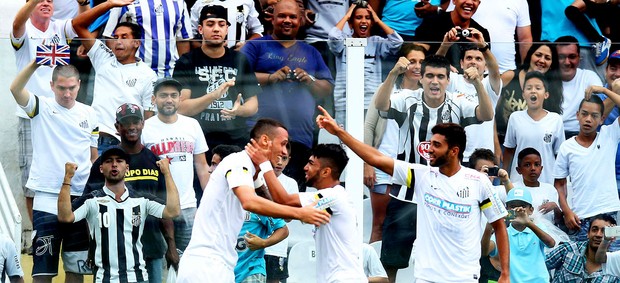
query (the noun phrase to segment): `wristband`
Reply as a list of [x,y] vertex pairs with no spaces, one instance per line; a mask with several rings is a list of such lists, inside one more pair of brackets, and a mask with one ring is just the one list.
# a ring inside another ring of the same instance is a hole
[[67,185],[65,186],[71,186],[71,184],[69,183],[62,183],[63,186]]
[[263,174],[273,170],[273,168],[270,161],[265,161],[259,165],[259,167],[263,173]]
[[259,175],[255,181],[254,182],[254,188],[257,189],[265,185],[265,181],[263,176],[264,175],[260,174]]

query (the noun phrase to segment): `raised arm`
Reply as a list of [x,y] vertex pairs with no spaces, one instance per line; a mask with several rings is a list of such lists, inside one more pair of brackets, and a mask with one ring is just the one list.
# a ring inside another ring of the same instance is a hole
[[354,2],[353,4],[351,4],[347,12],[341,20],[336,24],[336,28],[337,28],[342,31],[352,15],[353,9],[357,6]]
[[606,116],[610,113],[614,106],[616,106],[620,107],[620,94],[617,93],[607,88],[601,86],[591,85],[586,89],[585,94],[585,99],[589,99],[594,93],[600,93],[604,94],[608,97],[605,101],[609,100],[613,102],[613,105],[609,105],[608,103],[605,103],[605,116]]
[[596,252],[595,257],[595,262],[598,263],[606,263],[607,261],[607,252],[609,247],[614,240],[613,238],[609,238],[604,236]]
[[125,6],[131,4],[134,0],[108,0],[81,14],[76,17],[72,20],[72,24],[75,31],[79,38],[86,39],[92,39],[90,40],[83,40],[82,43],[87,53],[91,49],[94,44],[95,35],[94,35],[89,31],[88,26],[94,22],[98,18],[114,7],[120,7]]
[[405,57],[400,57],[396,64],[389,73],[387,77],[377,90],[375,94],[375,107],[380,111],[388,111],[390,108],[390,97],[398,76],[406,72],[408,67],[410,63]]
[[71,201],[70,191],[71,187],[71,181],[78,167],[76,163],[67,162],[65,165],[65,174],[58,198],[57,207],[58,205],[58,221],[66,223],[73,223],[75,218],[74,214],[72,210]]
[[476,114],[476,118],[480,121],[490,121],[493,119],[494,113],[492,105],[491,100],[481,80],[482,76],[478,71],[477,67],[470,67],[466,69],[465,68],[463,76],[466,81],[472,84],[475,88],[478,95],[478,105],[475,112]]
[[24,69],[20,71],[13,81],[10,87],[10,90],[14,97],[18,105],[23,106],[27,106],[29,99],[29,92],[25,88],[25,86],[33,74],[39,66],[33,61],[24,68]]
[[24,6],[22,6],[15,16],[12,27],[12,33],[14,38],[18,38],[22,37],[25,33],[26,29],[25,24],[38,4],[46,0],[31,0],[26,2]]
[[156,163],[165,179],[166,187],[166,204],[164,208],[163,214],[163,218],[167,219],[171,219],[179,215],[181,210],[180,205],[179,195],[178,191],[171,174],[169,164],[169,160],[164,158],[165,159],[158,160]]

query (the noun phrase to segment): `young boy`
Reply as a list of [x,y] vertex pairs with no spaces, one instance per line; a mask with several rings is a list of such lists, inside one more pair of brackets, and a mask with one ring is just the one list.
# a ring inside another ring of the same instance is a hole
[[500,185],[494,187],[495,191],[503,202],[505,202],[507,192],[513,188],[513,184],[511,182],[507,171],[498,167],[495,161],[495,156],[492,150],[482,148],[478,148],[472,152],[469,158],[469,167],[487,175],[492,183],[496,184],[495,179],[499,180]]
[[553,185],[548,183],[540,182],[539,178],[543,169],[542,157],[536,149],[529,147],[520,151],[518,154],[516,171],[522,175],[522,181],[514,183],[514,187],[525,187],[529,189],[532,195],[532,204],[534,208],[534,214],[540,213],[544,219],[551,221],[551,223],[555,223],[555,219],[561,221],[562,215],[558,205],[558,195],[557,191]]
[[[545,246],[550,248],[555,246],[555,240],[542,229],[546,228],[542,225],[534,224],[531,219],[534,209],[532,205],[532,196],[529,189],[525,188],[516,188],[508,192],[506,205],[508,209],[514,211],[514,213],[510,213],[506,220],[509,221],[508,232],[510,247],[510,278],[511,282],[549,282],[549,274],[546,268],[544,250]],[[494,236],[489,240],[490,233],[485,232],[483,239],[483,255],[488,255],[492,257],[497,257],[497,252]],[[515,216],[511,220],[511,215]]]

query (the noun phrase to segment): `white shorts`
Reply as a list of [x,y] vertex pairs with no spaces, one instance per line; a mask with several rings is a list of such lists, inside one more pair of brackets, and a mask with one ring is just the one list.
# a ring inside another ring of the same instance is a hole
[[224,263],[221,259],[209,256],[194,256],[185,254],[181,258],[176,283],[193,283],[197,282],[208,283],[235,283],[235,277],[234,270]]

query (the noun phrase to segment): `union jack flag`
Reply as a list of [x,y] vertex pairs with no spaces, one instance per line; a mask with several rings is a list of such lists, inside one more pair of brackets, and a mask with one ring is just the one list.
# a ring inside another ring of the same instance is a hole
[[70,60],[70,45],[55,45],[41,45],[37,46],[36,59],[36,63],[40,65],[48,65],[52,66],[61,65],[68,65]]

